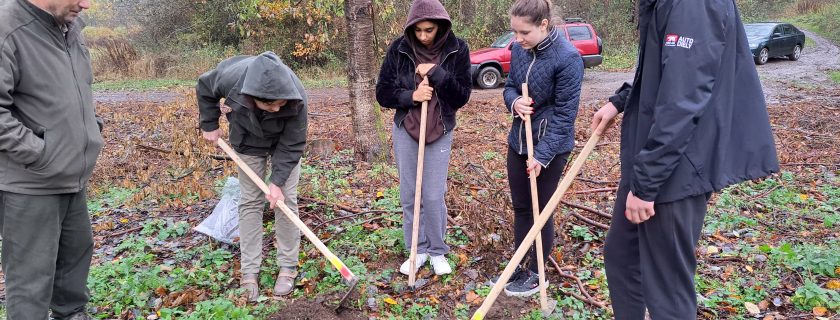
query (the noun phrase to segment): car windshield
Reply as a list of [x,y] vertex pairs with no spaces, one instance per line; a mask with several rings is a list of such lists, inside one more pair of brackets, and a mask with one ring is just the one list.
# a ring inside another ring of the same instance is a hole
[[764,37],[769,35],[773,29],[775,25],[755,24],[748,24],[744,26],[748,38]]
[[511,31],[504,34],[497,39],[491,46],[491,48],[505,48],[510,42],[514,34],[512,31]]

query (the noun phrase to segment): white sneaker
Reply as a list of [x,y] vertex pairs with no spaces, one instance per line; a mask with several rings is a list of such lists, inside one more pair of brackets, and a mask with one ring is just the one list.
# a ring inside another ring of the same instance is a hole
[[[416,259],[416,270],[413,271],[415,272],[424,264],[425,264],[428,259],[428,255],[424,253],[418,253]],[[409,270],[410,266],[410,256],[400,267],[399,271],[403,274],[408,275],[410,274]]]
[[452,272],[451,268],[445,256],[442,255],[438,256],[431,256],[431,263],[436,275],[441,275],[453,273]]

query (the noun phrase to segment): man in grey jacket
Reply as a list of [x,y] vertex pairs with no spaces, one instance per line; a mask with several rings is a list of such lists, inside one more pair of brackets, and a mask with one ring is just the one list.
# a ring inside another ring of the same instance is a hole
[[653,319],[697,319],[697,303],[694,280],[696,268],[695,248],[701,233],[708,200],[712,193],[742,181],[764,177],[780,170],[764,98],[742,23],[734,0],[639,0],[639,57],[634,83],[625,85],[593,116],[592,129],[603,128],[620,113],[624,112],[621,129],[621,180],[605,248],[605,266],[615,319],[643,319],[646,308]]
[[0,232],[2,236],[2,266],[6,279],[6,310],[8,319],[46,319],[50,310],[55,319],[89,319],[84,309],[90,297],[86,286],[93,248],[91,226],[86,204],[86,186],[103,143],[95,113],[91,87],[92,75],[89,53],[81,33],[84,23],[77,15],[90,6],[89,1],[67,0],[1,0],[0,5]]
[[[222,61],[216,68],[202,75],[197,83],[197,95],[200,114],[200,125],[204,138],[214,142],[224,134],[218,126],[223,109],[232,110],[226,114],[230,127],[230,143],[242,159],[259,175],[265,176],[267,160],[271,159],[270,194],[264,196],[275,213],[275,235],[278,249],[277,262],[280,269],[273,293],[278,297],[292,292],[297,271],[300,239],[300,232],[290,220],[278,209],[274,208],[276,202],[281,200],[297,215],[297,186],[300,175],[300,160],[306,143],[307,125],[307,98],[300,80],[273,52],[266,52],[256,56],[237,56]],[[262,259],[263,215],[263,205],[262,192],[240,168],[239,175],[241,194],[239,217],[241,260],[241,285],[249,301],[256,301],[259,295],[258,276]],[[225,98],[224,106],[219,105],[221,98]]]

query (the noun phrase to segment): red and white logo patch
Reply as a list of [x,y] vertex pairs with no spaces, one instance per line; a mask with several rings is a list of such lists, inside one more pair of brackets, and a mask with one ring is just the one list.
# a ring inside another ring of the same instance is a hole
[[665,46],[667,46],[671,47],[676,46],[679,39],[680,38],[679,35],[673,34],[667,34],[665,38]]
[[694,40],[693,38],[682,36],[675,34],[668,34],[665,38],[665,47],[679,47],[689,49],[693,46]]

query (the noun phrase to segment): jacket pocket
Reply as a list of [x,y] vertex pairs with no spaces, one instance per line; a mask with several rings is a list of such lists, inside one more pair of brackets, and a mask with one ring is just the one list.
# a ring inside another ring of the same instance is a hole
[[538,126],[538,132],[537,139],[540,140],[544,137],[547,131],[547,127],[548,123],[547,119],[541,119]]
[[41,137],[44,143],[38,159],[34,162],[24,166],[28,170],[35,171],[39,171],[44,169],[49,165],[52,152],[50,152],[51,144],[51,139],[48,139],[48,131],[43,127],[38,127],[33,132]]

